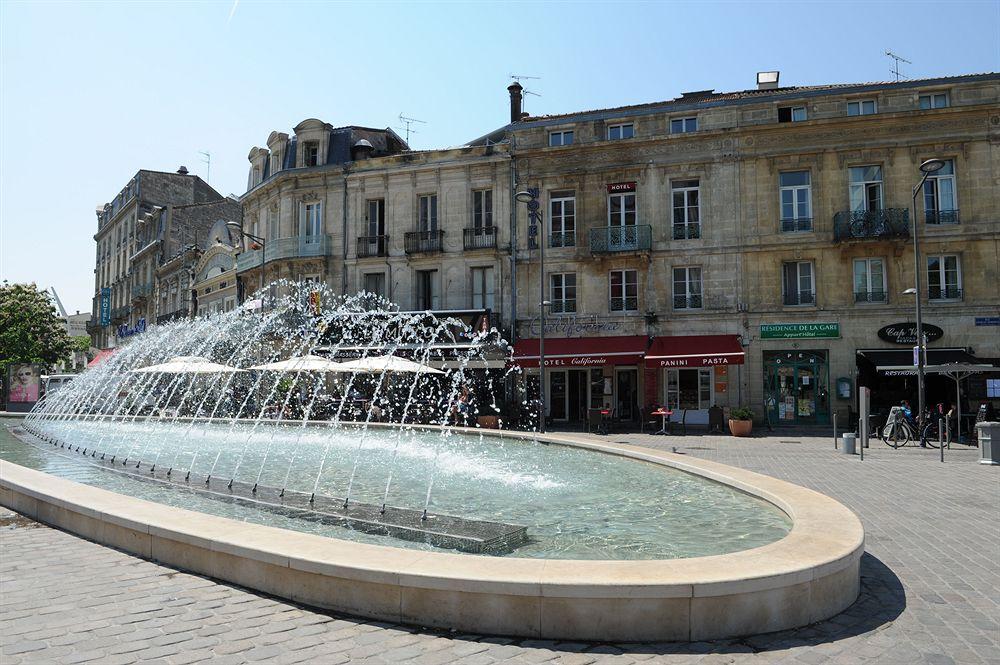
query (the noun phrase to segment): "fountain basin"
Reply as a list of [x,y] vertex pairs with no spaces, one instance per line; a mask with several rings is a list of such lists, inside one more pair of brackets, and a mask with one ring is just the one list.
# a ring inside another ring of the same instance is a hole
[[[0,460],[0,503],[40,521],[150,559],[302,603],[371,618],[482,633],[557,639],[622,641],[718,639],[792,628],[828,618],[849,606],[858,596],[860,559],[864,546],[864,529],[856,516],[841,504],[817,492],[762,475],[711,462],[633,446],[593,442],[567,435],[536,436],[506,432],[502,436],[531,438],[654,463],[723,483],[773,504],[789,516],[793,525],[785,538],[757,548],[713,556],[649,560],[550,560],[485,557],[404,549],[338,540],[169,507],[65,480]],[[474,430],[475,435],[502,435]]]

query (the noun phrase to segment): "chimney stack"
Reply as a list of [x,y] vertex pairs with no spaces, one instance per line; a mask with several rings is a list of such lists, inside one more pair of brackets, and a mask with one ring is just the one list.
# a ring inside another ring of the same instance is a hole
[[513,123],[522,119],[522,113],[523,87],[516,81],[507,88],[510,94],[510,122]]
[[773,90],[779,88],[779,83],[780,71],[771,71],[767,72],[757,72],[757,82],[758,90]]
[[183,165],[178,168],[177,173],[181,175],[188,175],[189,173],[188,169],[184,166]]

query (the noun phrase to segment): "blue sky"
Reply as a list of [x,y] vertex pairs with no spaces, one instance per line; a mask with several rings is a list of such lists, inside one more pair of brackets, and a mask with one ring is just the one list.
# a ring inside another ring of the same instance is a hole
[[540,76],[524,85],[542,96],[527,97],[527,110],[537,115],[669,99],[689,90],[754,88],[756,71],[779,69],[783,85],[889,80],[888,48],[914,62],[902,68],[912,78],[1000,71],[1000,2],[846,2],[442,3],[269,3],[257,2],[33,3],[0,2],[0,278],[56,287],[68,310],[90,311],[93,289],[95,205],[111,199],[139,168],[173,171],[181,164],[206,178],[199,150],[212,153],[211,184],[224,194],[244,192],[250,147],[263,144],[271,130],[288,131],[301,120],[313,116],[337,126],[349,124],[399,128],[399,113],[427,121],[410,140],[415,149],[456,145],[504,124],[508,116],[507,84],[511,73]]

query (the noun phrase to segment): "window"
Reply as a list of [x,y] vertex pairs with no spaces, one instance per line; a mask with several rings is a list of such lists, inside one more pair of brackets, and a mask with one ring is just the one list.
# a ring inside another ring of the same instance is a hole
[[987,398],[1000,398],[1000,379],[990,378],[986,378],[986,394]]
[[439,300],[437,282],[437,270],[424,270],[417,271],[416,290],[417,310],[433,310],[437,309]]
[[308,242],[318,242],[322,231],[321,202],[303,204],[303,233]]
[[949,106],[949,97],[947,93],[935,93],[919,96],[919,107],[921,110],[925,110],[941,108],[945,108]]
[[279,231],[278,216],[277,210],[271,209],[267,209],[267,237],[269,240],[273,240],[277,239]]
[[269,170],[271,175],[275,174],[281,169],[281,165],[280,156],[278,153],[272,153],[270,156],[270,168]]
[[550,196],[550,220],[551,228],[550,247],[575,247],[575,197],[574,192],[553,192]]
[[555,314],[568,313],[574,313],[577,311],[576,302],[576,273],[555,273],[550,275],[550,300],[551,304],[550,311]]
[[317,284],[321,281],[320,279],[320,275],[316,273],[309,273],[305,274],[301,274],[299,280],[301,283],[312,284]]
[[708,409],[712,404],[712,368],[702,368],[698,369],[666,369],[667,379],[665,385],[665,403],[668,408],[674,410],[683,409],[687,410]]
[[493,226],[492,209],[492,190],[478,190],[473,192],[473,228],[477,229],[489,228]]
[[419,198],[418,215],[419,231],[433,231],[437,230],[437,214],[438,198],[435,193],[430,195],[421,195]]
[[815,287],[813,277],[813,266],[811,262],[788,262],[783,264],[782,276],[783,304],[791,306],[810,305],[815,303]]
[[574,132],[571,130],[565,130],[561,131],[549,132],[549,147],[572,145],[574,138]]
[[874,212],[882,209],[882,166],[863,166],[849,168],[850,184],[849,191],[851,210],[855,212]]
[[472,281],[472,307],[475,309],[488,309],[492,310],[494,307],[494,267],[482,267],[471,269]]
[[371,199],[367,201],[366,233],[369,237],[385,235],[385,199]]
[[610,297],[609,308],[610,312],[619,312],[638,311],[638,270],[613,270],[609,276]]
[[627,193],[617,193],[609,194],[608,201],[608,227],[625,226],[635,226],[636,222],[636,196],[635,192],[629,192]]
[[787,122],[794,122],[805,121],[807,117],[806,107],[802,106],[798,106],[796,107],[780,107],[778,110],[778,121],[782,123]]
[[958,223],[958,214],[956,199],[954,164],[953,160],[945,160],[945,166],[927,177],[923,187],[924,200],[925,220],[927,224]]
[[879,258],[854,259],[854,298],[856,303],[885,303],[887,299],[886,275],[883,260]]
[[685,118],[675,118],[670,120],[670,134],[676,134],[693,132],[697,131],[697,117],[687,117]]
[[235,297],[226,297],[224,304],[224,311],[229,312],[234,310],[236,306],[236,301]]
[[700,238],[700,218],[699,203],[700,193],[698,180],[684,180],[672,182],[673,234],[673,239],[687,239]]
[[377,273],[368,273],[364,275],[364,291],[371,294],[382,297],[385,297],[385,274],[381,272]]
[[255,166],[252,170],[251,186],[255,186],[261,182],[261,173],[260,168]]
[[942,255],[927,257],[928,281],[928,300],[960,300],[962,296],[961,270],[958,255]]
[[673,309],[700,309],[702,305],[702,271],[700,267],[682,267],[673,269]]
[[319,147],[317,142],[306,142],[304,145],[304,149],[303,153],[304,157],[304,166],[310,167],[319,165]]
[[857,101],[848,102],[848,115],[852,116],[869,115],[877,113],[877,104],[875,100],[861,100]]
[[610,125],[608,128],[608,139],[613,140],[633,138],[634,136],[634,123],[625,123],[623,124]]
[[779,183],[781,214],[781,232],[809,231],[812,227],[811,210],[811,176],[809,171],[796,171],[779,173]]

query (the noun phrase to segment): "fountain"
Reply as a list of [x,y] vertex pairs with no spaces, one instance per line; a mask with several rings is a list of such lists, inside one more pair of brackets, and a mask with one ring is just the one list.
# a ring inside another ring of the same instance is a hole
[[[508,429],[525,403],[514,393],[508,346],[496,330],[422,312],[402,312],[371,294],[343,298],[320,286],[278,282],[252,307],[196,320],[172,322],[146,332],[37,406],[0,450],[0,503],[125,549],[297,600],[370,616],[489,632],[608,639],[695,639],[800,625],[843,608],[855,598],[863,532],[854,514],[824,496],[752,473],[639,448]],[[791,588],[805,589],[807,606],[721,622],[695,614],[710,598],[785,604],[775,594]],[[641,608],[670,613],[668,618],[627,620]],[[500,607],[498,617],[468,608],[487,599]],[[481,429],[477,415],[496,416],[502,429]],[[598,620],[592,611],[619,613],[615,621]],[[244,578],[247,565],[267,572]],[[571,610],[562,599],[577,598],[582,605]]]

